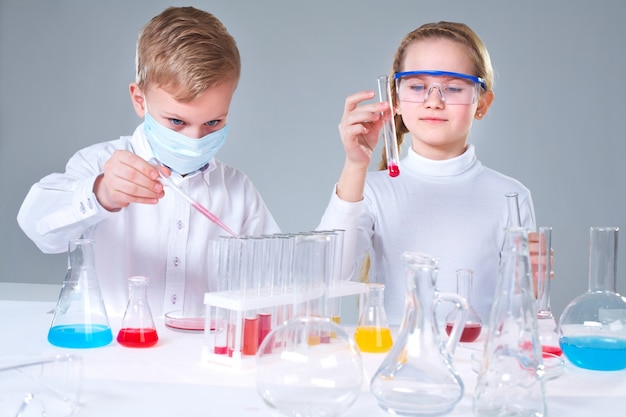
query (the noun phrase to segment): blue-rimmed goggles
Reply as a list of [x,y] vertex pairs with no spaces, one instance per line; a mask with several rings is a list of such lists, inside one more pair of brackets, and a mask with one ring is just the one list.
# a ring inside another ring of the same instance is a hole
[[[395,83],[398,100],[417,103],[422,103],[426,101],[435,87],[439,94],[441,101],[447,104],[472,104],[476,102],[479,94],[479,87],[486,91],[486,85],[484,79],[471,75],[460,73],[446,71],[428,70],[414,71],[398,72],[394,74]],[[439,82],[431,82],[432,77],[436,77]]]

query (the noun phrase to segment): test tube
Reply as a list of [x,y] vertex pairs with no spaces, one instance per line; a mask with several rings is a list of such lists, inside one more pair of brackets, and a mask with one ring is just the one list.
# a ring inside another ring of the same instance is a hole
[[[249,306],[251,302],[255,302],[259,293],[257,276],[255,273],[255,259],[258,255],[261,239],[257,236],[249,236],[244,245],[242,268],[242,295],[245,305]],[[244,310],[243,329],[242,354],[248,356],[256,354],[258,346],[259,321],[256,309],[247,308]]]
[[400,174],[399,165],[399,153],[393,114],[393,104],[391,96],[390,81],[388,76],[385,75],[377,77],[379,97],[381,102],[387,102],[389,105],[389,110],[380,114],[384,121],[383,128],[383,135],[387,160],[387,167],[389,176],[396,177]]
[[[238,239],[230,236],[220,236],[218,240],[218,281],[216,287],[216,291],[220,292],[229,290],[229,285],[235,278],[235,267],[237,264],[237,249]],[[214,328],[214,354],[228,354],[228,327],[227,325],[229,316],[227,308],[214,307],[212,310],[212,323],[208,324]]]

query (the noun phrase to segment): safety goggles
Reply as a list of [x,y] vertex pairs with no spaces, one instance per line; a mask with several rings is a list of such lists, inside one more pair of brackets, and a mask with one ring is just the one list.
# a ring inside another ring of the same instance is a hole
[[[398,72],[394,74],[395,83],[398,100],[403,101],[417,103],[422,103],[426,101],[435,87],[442,102],[446,104],[453,105],[461,104],[466,105],[475,103],[478,97],[480,88],[486,91],[486,85],[484,79],[474,76],[466,74],[446,71],[425,70],[423,71],[414,71]],[[438,82],[432,82],[433,77]]]

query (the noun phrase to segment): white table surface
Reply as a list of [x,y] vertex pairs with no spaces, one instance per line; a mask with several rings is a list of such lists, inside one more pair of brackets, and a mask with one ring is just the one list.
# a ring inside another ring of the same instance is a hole
[[[262,400],[255,390],[254,370],[236,371],[222,365],[200,363],[204,333],[176,331],[164,326],[162,319],[155,318],[160,339],[155,347],[143,349],[124,348],[115,342],[107,346],[89,349],[70,349],[55,347],[46,341],[55,302],[46,301],[0,300],[0,357],[24,358],[49,354],[74,354],[83,358],[85,377],[78,416],[278,416]],[[575,367],[566,361],[564,374],[557,379],[546,382],[548,413],[552,417],[626,416],[626,371],[602,372],[585,370]],[[474,343],[467,347],[461,345],[457,350],[454,363],[465,384],[465,396],[448,416],[471,416],[472,396],[476,382],[476,374],[471,370],[470,357],[481,345]],[[364,388],[356,402],[344,415],[349,416],[390,416],[377,406],[365,383]],[[367,382],[385,354],[363,354]],[[110,323],[114,336],[119,329],[121,318],[112,317]],[[0,415],[7,412],[0,409]]]

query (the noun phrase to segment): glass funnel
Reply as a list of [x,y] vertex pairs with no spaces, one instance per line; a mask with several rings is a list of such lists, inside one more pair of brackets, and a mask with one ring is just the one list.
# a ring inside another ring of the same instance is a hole
[[589,280],[588,291],[572,300],[565,308],[559,320],[559,342],[564,354],[570,362],[579,367],[593,370],[608,371],[626,369],[626,298],[616,292],[616,267],[618,227],[591,227],[590,232]]
[[88,239],[77,239],[69,242],[68,249],[68,255],[69,267],[55,309],[48,335],[48,340],[51,344],[62,347],[75,348],[89,348],[107,345],[113,340],[111,329],[95,271],[94,240]]
[[[467,302],[457,294],[437,292],[435,287],[438,268],[437,259],[428,254],[405,252],[402,259],[406,264],[406,300],[404,316],[399,335],[392,348],[371,380],[370,389],[382,409],[393,414],[416,416],[431,416],[444,414],[452,410],[462,397],[464,392],[464,384],[452,365],[452,355],[460,337],[467,313]],[[463,313],[458,316],[448,341],[444,342],[438,326],[435,312],[437,304],[444,301],[453,302]]]

